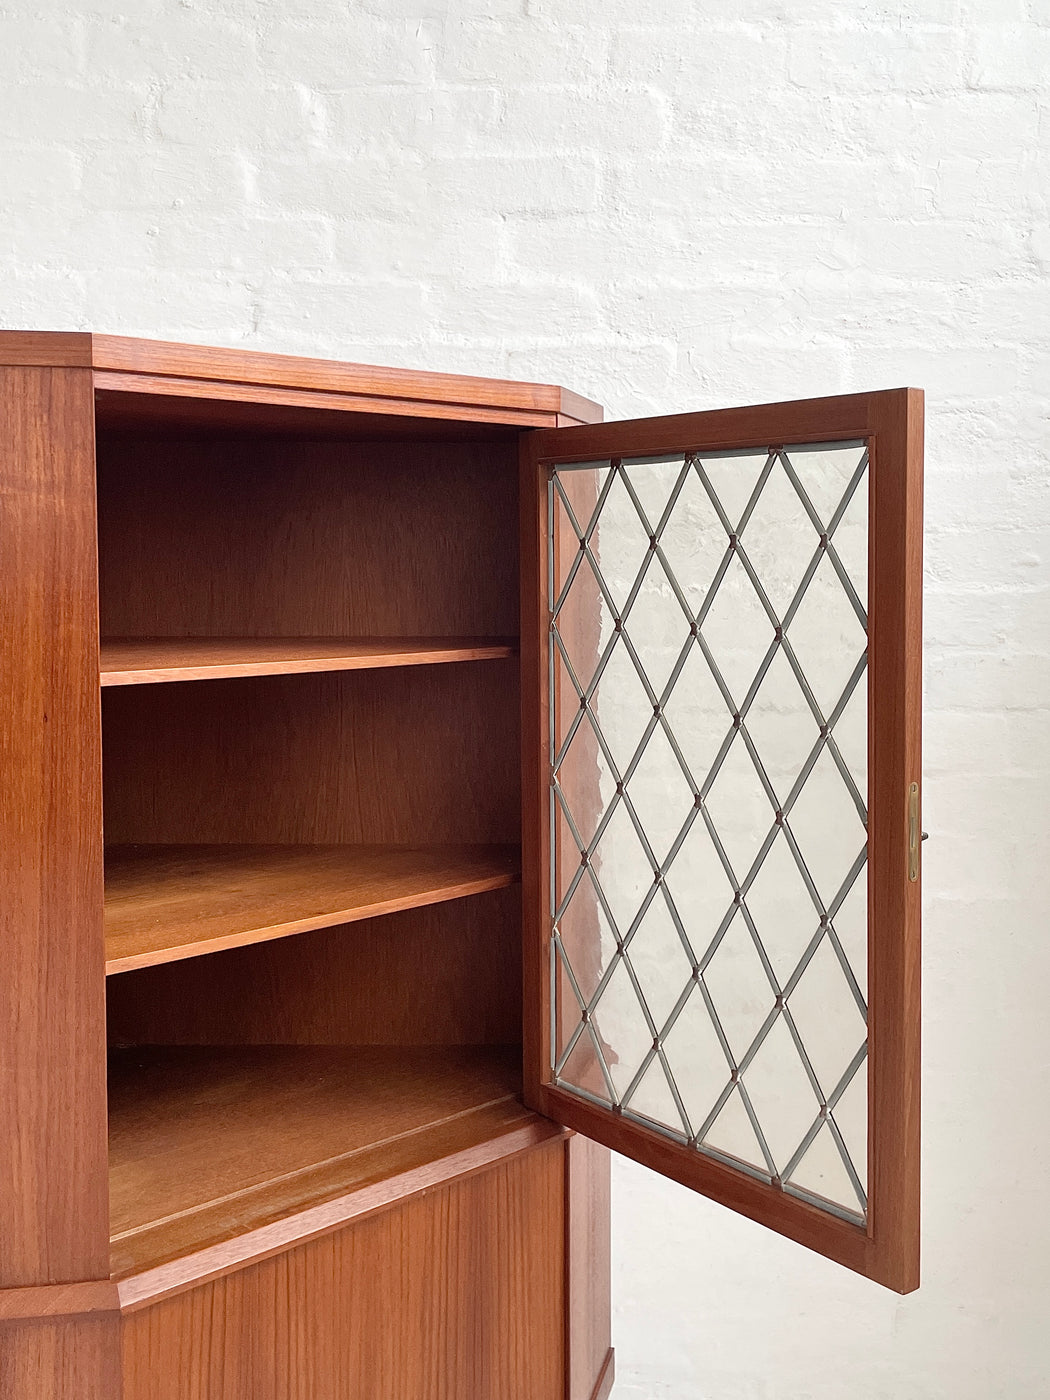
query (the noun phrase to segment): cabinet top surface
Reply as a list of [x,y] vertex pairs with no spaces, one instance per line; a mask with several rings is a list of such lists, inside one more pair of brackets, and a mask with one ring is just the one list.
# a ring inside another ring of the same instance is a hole
[[508,419],[536,427],[568,420],[590,422],[601,418],[600,406],[559,386],[366,365],[323,359],[91,333],[0,330],[0,365],[92,369],[99,387],[116,388],[113,376],[148,377],[162,393],[164,381],[195,381],[203,388],[207,383],[252,386],[258,395],[285,390],[308,391],[319,394],[366,396],[371,399],[507,411]]

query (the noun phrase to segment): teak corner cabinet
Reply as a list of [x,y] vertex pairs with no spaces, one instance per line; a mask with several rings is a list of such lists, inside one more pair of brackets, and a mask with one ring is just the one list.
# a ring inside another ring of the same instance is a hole
[[608,1147],[620,1151],[870,1278],[905,1293],[918,1283],[920,700],[922,394],[899,390],[602,425],[596,405],[558,388],[81,334],[0,334],[0,921],[0,1396],[20,1400],[598,1400],[611,1390]]

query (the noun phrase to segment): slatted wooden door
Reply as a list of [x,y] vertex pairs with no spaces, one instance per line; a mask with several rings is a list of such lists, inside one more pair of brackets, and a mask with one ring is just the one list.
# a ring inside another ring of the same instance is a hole
[[529,433],[523,443],[523,687],[525,699],[526,1099],[537,1110],[903,1293],[918,1286],[922,393],[898,390]]

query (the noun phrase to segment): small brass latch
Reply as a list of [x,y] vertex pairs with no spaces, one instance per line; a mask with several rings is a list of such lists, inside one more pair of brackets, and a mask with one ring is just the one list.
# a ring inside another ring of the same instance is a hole
[[919,784],[914,782],[909,785],[908,800],[908,877],[911,882],[917,881],[919,873],[919,861],[920,845],[923,834],[920,830],[919,819]]

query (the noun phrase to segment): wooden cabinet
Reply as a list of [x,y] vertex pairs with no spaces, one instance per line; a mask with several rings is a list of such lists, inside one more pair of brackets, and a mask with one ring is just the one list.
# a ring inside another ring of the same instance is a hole
[[0,750],[4,799],[0,812],[0,1393],[8,1400],[596,1400],[610,1391],[608,1146],[628,1154],[895,1289],[917,1286],[921,394],[905,390],[602,426],[596,405],[558,388],[79,334],[0,333]]

